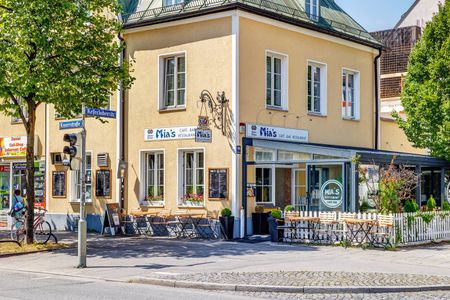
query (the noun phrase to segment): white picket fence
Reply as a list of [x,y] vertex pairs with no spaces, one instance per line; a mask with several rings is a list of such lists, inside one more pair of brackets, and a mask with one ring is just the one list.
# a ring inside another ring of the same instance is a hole
[[[389,235],[388,239],[395,245],[402,246],[424,244],[436,241],[450,241],[450,212],[439,211],[441,212],[406,213],[394,214],[394,222],[393,227],[388,230]],[[340,221],[344,213],[340,212],[336,212],[336,224],[329,225],[325,224],[316,224],[311,228],[312,225],[305,221],[298,222],[298,227],[295,231],[295,238],[292,238],[292,230],[285,230],[284,237],[286,241],[295,242],[305,242],[326,243],[330,243],[330,233],[332,233],[332,242],[336,243],[348,239],[348,229],[344,223]],[[377,221],[381,215],[377,213],[355,213],[353,217],[357,219],[372,220]],[[320,217],[320,212],[316,211],[299,211],[294,214],[304,217]],[[378,229],[376,225],[372,228],[372,232],[380,232],[383,228]],[[356,238],[362,240],[365,233],[361,232]],[[373,235],[381,241],[381,236]]]
[[450,241],[450,212],[446,211],[441,211],[437,212],[406,213],[394,214],[394,233],[396,242],[401,245],[412,245],[423,244],[438,241]]

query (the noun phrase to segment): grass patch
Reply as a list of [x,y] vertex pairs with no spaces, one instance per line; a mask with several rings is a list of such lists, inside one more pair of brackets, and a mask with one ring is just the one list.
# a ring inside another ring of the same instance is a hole
[[54,244],[56,243],[38,244],[23,244],[21,247],[14,243],[0,243],[0,255],[11,254],[21,254],[33,252],[47,251],[52,250],[69,248],[71,246],[68,244],[62,243]]

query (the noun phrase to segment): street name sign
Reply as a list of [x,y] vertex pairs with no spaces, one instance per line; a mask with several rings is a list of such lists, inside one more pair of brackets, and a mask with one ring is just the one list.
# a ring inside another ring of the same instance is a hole
[[85,107],[84,110],[83,114],[86,116],[104,118],[111,118],[115,119],[116,117],[116,111],[109,110],[96,108]]
[[75,120],[73,121],[68,121],[60,122],[59,125],[59,129],[61,130],[74,129],[78,128],[82,128],[84,124],[83,120]]

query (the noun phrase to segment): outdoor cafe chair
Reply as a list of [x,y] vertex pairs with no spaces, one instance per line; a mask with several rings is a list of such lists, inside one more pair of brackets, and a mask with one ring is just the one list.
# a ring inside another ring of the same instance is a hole
[[370,233],[370,240],[371,238],[370,244],[375,247],[378,246],[382,246],[384,247],[393,245],[391,241],[393,233],[394,219],[393,215],[378,215],[377,221],[375,225]]
[[318,240],[321,236],[326,242],[331,242],[333,244],[334,240],[338,240],[338,234],[339,232],[337,227],[339,223],[337,220],[337,217],[336,212],[320,212],[319,215],[319,220],[320,226],[316,233],[316,236]]
[[297,233],[297,222],[292,219],[293,218],[298,216],[298,212],[285,212],[284,225],[277,226],[277,229],[281,229],[284,230],[283,237],[283,239],[292,243],[294,240],[298,238]]
[[163,210],[161,211],[155,215],[148,216],[148,220],[150,225],[150,227],[154,236],[169,236],[172,231],[170,225],[169,227],[170,214],[171,216],[170,210]]
[[217,230],[218,226],[218,215],[217,211],[211,211],[213,212],[208,211],[206,215],[206,217],[201,217],[195,225],[198,233],[198,236],[201,238],[211,239],[215,239],[219,237],[219,232],[221,232]]

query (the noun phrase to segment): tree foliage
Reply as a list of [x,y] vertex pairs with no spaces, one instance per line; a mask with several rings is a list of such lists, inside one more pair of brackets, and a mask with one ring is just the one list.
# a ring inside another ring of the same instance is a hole
[[425,28],[423,36],[415,46],[411,54],[404,88],[401,99],[407,117],[403,120],[397,113],[395,116],[400,126],[404,131],[408,138],[417,147],[430,149],[432,155],[441,157],[450,160],[450,0],[446,0],[444,4],[439,6],[439,12]]
[[18,117],[23,121],[27,134],[27,192],[28,212],[27,223],[27,243],[32,239],[32,229],[34,198],[34,142],[36,110],[43,103],[52,104],[62,117],[69,117],[79,114],[83,105],[91,107],[103,107],[108,103],[111,92],[122,82],[125,88],[132,84],[127,63],[119,64],[119,57],[125,45],[117,40],[123,26],[117,17],[121,9],[117,0],[0,0],[0,111],[6,115]]

